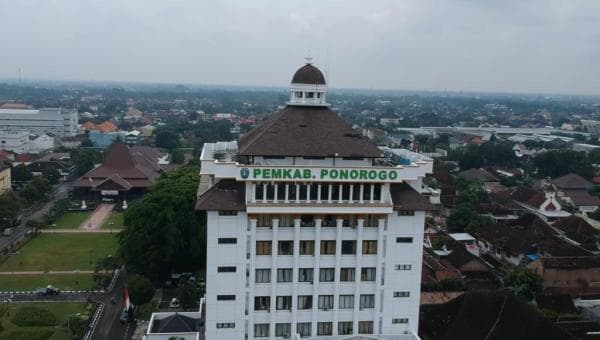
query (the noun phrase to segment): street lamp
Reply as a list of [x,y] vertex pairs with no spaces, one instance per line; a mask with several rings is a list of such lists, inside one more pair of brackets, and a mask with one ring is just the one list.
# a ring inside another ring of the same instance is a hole
[[75,270],[74,271],[76,274],[76,286],[78,286],[79,281],[79,277],[80,269],[78,268]]
[[109,222],[110,230],[110,234],[112,234],[114,222],[112,221]]
[[78,313],[74,314],[71,314],[67,316],[67,340],[70,340],[71,338],[70,321],[73,316],[78,316],[78,318],[81,314],[82,313]]

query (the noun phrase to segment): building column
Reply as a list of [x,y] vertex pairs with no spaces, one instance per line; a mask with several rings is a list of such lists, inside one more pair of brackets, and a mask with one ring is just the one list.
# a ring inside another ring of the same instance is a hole
[[292,294],[292,313],[291,330],[290,337],[296,333],[297,316],[298,310],[297,312],[298,283],[299,260],[300,252],[299,246],[300,238],[300,218],[294,218],[294,240],[293,252],[294,256],[293,263]]
[[359,203],[364,203],[364,185],[362,182],[360,185],[359,199]]
[[338,203],[342,203],[344,201],[342,200],[343,194],[343,184],[339,184],[338,201]]
[[300,186],[299,184],[295,184],[296,192],[295,202],[298,203],[300,202]]
[[278,242],[278,238],[279,218],[272,218],[272,238],[271,271],[272,277],[270,301],[270,315],[269,313],[270,323],[269,332],[270,338],[274,339],[275,329],[275,321],[276,305],[277,279],[277,272]]
[[370,203],[374,203],[374,184],[370,184],[370,196],[369,201]]
[[252,182],[251,185],[251,202],[254,203],[256,202],[256,182]]
[[319,285],[320,254],[321,230],[321,226],[322,220],[320,217],[314,219],[315,221],[314,254],[313,273],[313,305],[312,314],[311,331],[311,335],[316,334],[317,328],[318,318],[318,307]]
[[274,203],[278,203],[278,184],[274,184]]
[[254,258],[255,260],[256,252],[256,234],[257,218],[251,218],[249,225],[249,236],[250,242],[248,249],[250,256],[246,256],[247,258],[247,263],[250,264],[250,272],[248,294],[249,299],[248,304],[246,307],[247,311],[246,312],[248,323],[248,338],[253,339],[254,335],[254,331],[253,327],[254,323],[254,317],[255,277],[255,268],[252,264]]
[[285,196],[284,203],[289,203],[289,184],[287,183],[285,183]]
[[389,192],[389,183],[383,183],[385,184],[381,184],[380,195],[380,203],[385,203],[386,201],[386,194],[390,193]]
[[311,184],[309,184],[311,183],[307,184],[307,190],[306,203],[310,203],[311,199],[310,196],[311,198]]
[[263,203],[267,203],[267,194],[268,188],[267,190],[268,184],[269,183],[263,182],[262,188],[263,192],[263,197],[262,201]]
[[321,200],[322,184],[320,183],[318,184],[317,197],[317,203],[321,203],[322,202]]
[[362,245],[363,235],[364,219],[360,217],[357,221],[357,237],[356,254],[355,277],[355,284],[354,299],[355,301],[353,313],[353,332],[358,334],[358,327],[360,307],[360,293],[361,279],[362,257]]
[[328,196],[327,203],[332,203],[332,186],[333,188],[332,184],[328,184]]
[[341,248],[343,225],[343,219],[336,219],[336,245],[335,256],[334,279],[335,284],[334,287],[334,309],[333,314],[334,326],[339,322],[339,287],[340,277],[341,255]]
[[353,200],[353,190],[354,184],[352,184],[354,183],[350,184],[349,201],[350,203],[354,203]]
[[[382,304],[381,295],[385,286],[382,283],[385,273],[383,273],[384,265],[384,247],[383,243],[385,228],[386,218],[379,218],[378,221],[377,253],[376,271],[375,294],[375,300],[374,327],[379,325],[379,320],[382,315]],[[374,328],[374,333],[377,334],[381,331],[378,329],[376,333]]]

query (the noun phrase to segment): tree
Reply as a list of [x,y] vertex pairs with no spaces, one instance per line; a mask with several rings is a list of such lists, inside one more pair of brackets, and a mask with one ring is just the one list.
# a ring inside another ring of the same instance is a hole
[[46,178],[47,178],[50,184],[54,185],[58,184],[61,177],[60,172],[56,169],[54,168],[50,168],[43,171],[42,175]]
[[595,148],[589,152],[588,155],[589,160],[594,164],[600,164],[600,148]]
[[124,223],[126,227],[119,235],[119,254],[130,271],[145,275],[151,279],[156,280],[172,271],[192,271],[204,267],[206,246],[205,233],[205,217],[194,209],[198,184],[198,167],[191,165],[187,165],[177,171],[162,176],[144,197],[131,205],[124,215]]
[[38,192],[42,197],[44,196],[51,191],[52,187],[48,179],[42,176],[38,176],[29,184],[31,184],[35,187]]
[[32,183],[29,183],[21,190],[20,195],[28,204],[32,204],[32,203],[41,199],[41,195],[40,194],[36,188]]
[[70,157],[72,161],[75,166],[75,171],[78,176],[82,175],[94,168],[95,164],[102,163],[102,154],[100,151],[92,149],[76,149],[71,152]]
[[21,207],[21,201],[19,197],[12,191],[8,191],[0,195],[0,225],[9,226],[15,218],[16,218]]
[[145,304],[151,300],[154,294],[154,288],[151,281],[148,278],[141,275],[137,275],[133,274],[127,278],[127,287],[131,303],[138,306]]
[[184,285],[179,287],[178,287],[176,291],[176,295],[183,309],[188,309],[192,308],[197,307],[200,297],[198,289],[193,285]]
[[527,301],[531,301],[538,292],[541,292],[543,279],[534,271],[525,267],[513,267],[506,271],[503,278],[504,286],[510,289],[518,296]]
[[88,138],[86,138],[81,142],[80,146],[83,147],[94,147],[94,145],[92,141]]
[[169,129],[165,128],[159,128],[156,132],[156,136],[155,143],[157,147],[164,148],[170,150],[180,147],[179,139],[179,135],[175,132]]
[[580,152],[564,149],[559,150],[551,150],[543,153],[534,158],[534,162],[538,175],[542,177],[557,177],[565,175],[569,173],[574,173],[588,179],[592,177],[594,173],[594,169],[585,152]]
[[33,176],[32,174],[25,165],[21,164],[16,166],[11,169],[11,177],[13,181],[18,182],[25,182],[31,179]]
[[171,153],[171,162],[174,164],[180,164],[184,163],[185,159],[185,156],[182,150],[180,149],[174,149]]

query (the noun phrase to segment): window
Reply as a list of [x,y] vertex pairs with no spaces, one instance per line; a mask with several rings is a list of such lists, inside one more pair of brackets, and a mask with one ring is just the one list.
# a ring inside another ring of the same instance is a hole
[[218,216],[235,216],[237,215],[237,211],[233,210],[219,210],[218,214],[220,215]]
[[338,322],[338,334],[341,335],[347,335],[352,334],[353,322],[351,321],[345,321],[341,322]]
[[409,319],[407,318],[394,318],[393,320],[392,318],[392,323],[395,324],[407,324]]
[[307,337],[311,336],[311,323],[309,322],[300,322],[302,323],[297,323],[297,333],[300,334],[301,337]]
[[301,98],[303,97],[303,93],[300,91],[295,91],[295,95],[297,98]]
[[321,93],[319,92],[317,92],[317,98],[321,98]]
[[358,326],[358,333],[361,334],[373,334],[373,321],[359,321]]
[[264,190],[266,190],[266,186],[262,183],[258,183],[256,184],[255,195],[255,199],[258,200],[263,200],[264,194]]
[[[356,253],[356,241],[348,240],[343,240],[341,246],[341,253],[344,255],[355,255]],[[364,255],[364,250],[363,253]]]
[[354,307],[354,295],[340,295],[339,300],[339,308],[342,309],[353,309]]
[[277,199],[281,201],[285,200],[285,184],[283,183],[279,183],[277,186]]
[[398,292],[394,292],[393,295],[395,297],[408,297],[410,296],[410,292],[408,291],[396,291]]
[[378,227],[378,222],[379,224],[377,217],[374,215],[368,215],[364,222],[364,226],[367,227]]
[[300,226],[303,227],[315,227],[315,223],[314,218],[312,215],[302,215],[301,218]]
[[272,250],[271,249],[271,241],[256,241],[256,255],[271,255]]
[[312,309],[312,295],[299,295],[298,298],[298,309],[301,310]]
[[336,241],[334,240],[331,240],[327,241],[321,241],[321,247],[320,251],[321,255],[335,255]]
[[313,98],[314,96],[314,92],[307,92],[307,96],[305,97],[309,98]]
[[[280,218],[279,223],[279,227],[293,227],[294,225],[294,220],[292,216],[290,215],[281,215]],[[291,198],[291,195],[290,196]]]
[[410,210],[399,210],[398,212],[398,216],[414,216],[414,211]]
[[272,228],[272,216],[270,215],[258,215],[257,220],[257,227],[261,227]]
[[413,242],[413,238],[411,237],[397,237],[396,240],[397,243],[411,243]]
[[376,201],[380,201],[381,199],[381,185],[379,184],[374,184],[373,199]]
[[313,268],[299,268],[299,272],[298,279],[299,282],[313,282]]
[[[322,223],[322,227],[336,227],[336,219],[334,215],[325,215],[323,218]],[[327,201],[327,197],[326,195],[324,199],[322,197],[322,200]],[[323,188],[327,188],[326,184]],[[323,190],[322,193],[323,195]]]
[[341,268],[340,275],[340,281],[345,282],[351,282],[355,281],[355,268]]
[[334,280],[335,273],[335,269],[333,268],[321,268],[319,274],[319,281],[322,282],[333,282]]
[[292,301],[292,297],[290,296],[277,296],[276,299],[276,309],[279,310],[291,310]]
[[236,295],[217,295],[217,301],[231,301],[235,300]]
[[293,241],[279,241],[278,244],[278,255],[293,255]]
[[375,296],[372,294],[368,294],[364,295],[360,295],[360,306],[359,304],[360,309],[369,309],[374,308],[374,306]]
[[289,323],[277,323],[275,326],[275,336],[278,337],[289,337],[291,333],[291,324]]
[[314,255],[314,241],[310,240],[302,240],[299,245],[300,247],[300,255]]
[[324,336],[333,335],[333,323],[331,322],[318,322],[317,327],[317,335],[322,335]]
[[234,266],[222,266],[218,267],[218,272],[221,273],[229,273],[236,272],[236,267]]
[[[318,197],[318,184],[310,184],[310,200],[312,201],[316,201]],[[303,157],[306,159],[310,159],[311,158]],[[322,159],[324,159],[323,157]]]
[[319,295],[318,300],[318,308],[324,310],[328,310],[333,309],[333,295]]
[[255,276],[255,283],[271,283],[271,269],[256,269]]
[[277,269],[277,282],[291,282],[292,280],[292,269],[290,268],[288,269]]
[[377,253],[377,241],[375,240],[363,240],[363,245],[362,252],[364,255],[375,254]]
[[[271,201],[273,201],[275,196],[275,185],[273,184],[267,184],[266,187],[266,200]],[[266,227],[270,227],[272,225],[266,225]]]
[[218,244],[236,244],[237,242],[237,238],[218,238]]
[[235,323],[231,322],[227,323],[217,323],[216,326],[217,329],[226,328],[235,328]]
[[375,281],[376,272],[376,268],[362,268],[361,271],[361,281]]
[[400,265],[396,265],[395,268],[397,270],[411,270],[411,265],[409,264],[402,264]]
[[350,227],[355,228],[357,225],[357,216],[355,215],[347,215],[343,217],[342,227]]
[[269,310],[270,308],[270,296],[258,296],[256,297],[255,298],[255,306],[254,310],[256,311],[265,310]]
[[269,337],[269,324],[255,324],[254,327],[254,337]]

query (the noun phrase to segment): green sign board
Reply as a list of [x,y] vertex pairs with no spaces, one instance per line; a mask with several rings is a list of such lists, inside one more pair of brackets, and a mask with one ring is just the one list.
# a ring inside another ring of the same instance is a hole
[[368,169],[346,168],[296,168],[274,167],[253,167],[249,168],[240,168],[240,178],[244,180],[258,180],[307,181],[377,181],[381,182],[390,181],[394,181],[398,179],[398,169]]

